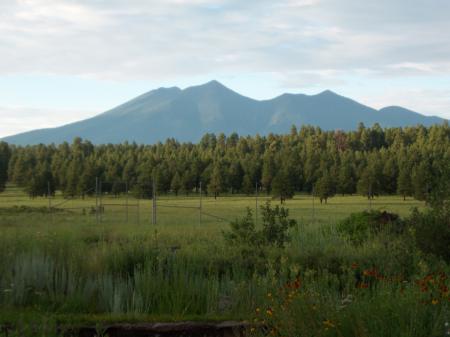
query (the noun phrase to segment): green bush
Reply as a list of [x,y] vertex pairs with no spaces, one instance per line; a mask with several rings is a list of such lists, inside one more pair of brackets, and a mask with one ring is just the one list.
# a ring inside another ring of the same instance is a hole
[[248,247],[261,246],[275,246],[281,248],[289,241],[289,237],[287,233],[288,229],[296,225],[297,221],[289,218],[289,210],[279,206],[271,207],[270,202],[268,202],[263,206],[261,206],[262,220],[262,230],[256,230],[252,211],[247,207],[247,215],[230,223],[231,232],[224,232],[224,237],[227,242],[233,245],[244,245]]
[[342,234],[355,244],[360,244],[368,240],[371,235],[376,235],[383,231],[386,231],[390,234],[399,234],[403,232],[405,227],[403,222],[397,214],[377,210],[375,211],[365,211],[351,214],[351,215],[338,223],[337,228],[338,232]]
[[424,253],[433,255],[443,259],[448,263],[450,262],[450,204],[448,203],[422,212],[415,209],[407,220],[408,223],[414,231],[416,243],[419,249]]
[[270,254],[269,248],[278,248],[282,249],[290,239],[287,232],[292,227],[296,225],[296,221],[289,218],[289,211],[283,207],[277,206],[272,208],[269,201],[261,207],[262,221],[262,228],[258,230],[256,228],[252,211],[248,208],[245,216],[230,223],[231,231],[223,232],[224,238],[229,245],[231,254],[238,254],[235,259],[242,267],[252,273],[256,271],[264,273],[267,268],[267,261]]

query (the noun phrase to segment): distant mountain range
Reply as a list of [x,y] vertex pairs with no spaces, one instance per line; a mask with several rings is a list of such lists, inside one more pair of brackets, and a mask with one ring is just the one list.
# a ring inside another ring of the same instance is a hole
[[135,98],[113,109],[91,118],[59,127],[31,131],[4,138],[9,143],[21,145],[44,143],[61,143],[65,141],[71,142],[75,137],[82,137],[96,144],[105,143],[120,143],[125,141],[150,144],[172,138],[182,141],[196,142],[206,133],[221,133],[229,134],[236,132],[240,135],[265,135],[269,133],[287,133],[291,126],[312,125],[327,130],[341,129],[352,130],[361,122],[368,126],[378,123],[383,127],[411,126],[421,124],[427,126],[438,123],[442,123],[444,119],[437,117],[428,117],[401,107],[392,106],[377,110],[364,105],[328,90],[315,95],[293,94],[284,94],[269,100],[256,100],[240,95],[215,80],[202,85],[189,87],[183,90],[177,87],[156,89]]

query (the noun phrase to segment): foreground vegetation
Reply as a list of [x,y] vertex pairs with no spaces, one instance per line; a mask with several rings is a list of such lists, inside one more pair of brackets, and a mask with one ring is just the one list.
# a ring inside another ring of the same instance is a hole
[[243,319],[255,325],[247,332],[252,335],[291,336],[442,336],[449,334],[450,218],[450,130],[447,123],[440,126],[388,129],[360,127],[352,132],[325,132],[312,127],[293,128],[291,134],[249,137],[205,135],[199,144],[181,144],[173,140],[151,146],[128,144],[95,146],[78,138],[71,144],[17,147],[0,142],[0,324],[11,324],[17,335],[49,335],[49,330],[85,323],[101,325],[111,321],[197,320]]
[[[433,211],[422,203],[397,197],[381,197],[372,201],[372,212],[360,213],[369,208],[368,200],[360,196],[332,198],[327,205],[316,204],[313,224],[311,196],[299,195],[285,204],[290,213],[267,213],[267,200],[261,199],[257,223],[254,215],[255,199],[239,196],[203,199],[204,211],[232,220],[232,227],[228,222],[204,216],[200,227],[197,209],[181,208],[164,210],[163,204],[185,206],[198,204],[198,197],[163,197],[157,201],[161,206],[157,225],[150,225],[150,202],[142,202],[139,225],[135,214],[130,211],[127,224],[123,207],[106,207],[99,224],[89,210],[95,199],[72,200],[70,209],[48,212],[46,198],[30,199],[26,196],[2,199],[0,222],[0,323],[31,324],[36,321],[40,326],[83,323],[100,324],[113,321],[201,320],[241,319],[251,321],[266,328],[249,330],[249,334],[289,336],[442,336],[449,317],[448,276],[450,272],[447,255],[449,219],[448,207]],[[123,204],[124,198],[110,198],[107,203]],[[422,211],[410,215],[411,207],[419,207]],[[275,212],[277,203],[273,201],[269,209]],[[436,228],[436,232],[426,236],[429,228]],[[56,204],[62,200],[57,197],[51,201]],[[246,214],[245,207],[251,207],[251,213]],[[14,202],[23,208],[11,207]],[[402,214],[399,219],[393,213]]]

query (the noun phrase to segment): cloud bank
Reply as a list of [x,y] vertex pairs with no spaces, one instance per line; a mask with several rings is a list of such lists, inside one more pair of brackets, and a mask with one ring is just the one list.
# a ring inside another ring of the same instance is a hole
[[[409,95],[420,93],[419,106],[407,106],[418,111],[426,100],[436,100],[427,111],[450,117],[450,104],[448,99],[439,98],[442,93],[448,93],[447,86],[450,82],[450,0],[386,0],[372,1],[350,0],[261,0],[257,1],[219,0],[8,0],[0,3],[0,77],[17,74],[36,75],[72,76],[103,81],[130,81],[175,82],[181,78],[206,77],[210,74],[239,77],[241,73],[270,74],[280,88],[332,88],[338,92],[347,85],[354,86],[348,93],[379,106],[389,96],[404,95],[399,99],[394,99],[393,104],[408,101]],[[355,79],[369,86],[371,81],[384,81],[387,93],[374,86],[363,93],[357,93]],[[397,87],[401,81],[409,84],[407,88]],[[376,95],[381,95],[377,102]]]
[[14,0],[0,3],[0,52],[2,56],[0,74],[21,73],[39,73],[66,74],[118,80],[143,78],[164,79],[215,72],[266,71],[278,73],[292,81],[291,71],[300,79],[302,72],[325,78],[345,72],[365,72],[373,76],[402,76],[427,74],[450,74],[450,19],[450,2],[446,0],[410,0],[369,2],[356,0],[292,0],[247,2],[218,0],[166,0],[162,1],[124,0]]

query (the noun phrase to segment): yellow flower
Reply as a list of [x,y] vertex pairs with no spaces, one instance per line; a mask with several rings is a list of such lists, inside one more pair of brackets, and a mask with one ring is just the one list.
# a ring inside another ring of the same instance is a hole
[[435,305],[439,303],[440,302],[436,299],[434,299],[430,302],[434,305]]
[[266,310],[266,314],[269,316],[272,316],[273,315],[273,311],[271,309],[267,309],[269,310]]
[[256,313],[259,313],[260,312],[260,308],[256,308]]
[[323,321],[323,323],[326,327],[330,327],[331,328],[335,327],[335,323],[334,325],[330,320],[326,319],[328,320]]

